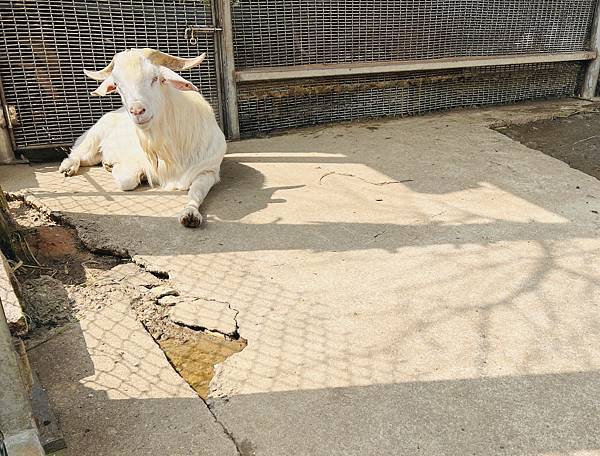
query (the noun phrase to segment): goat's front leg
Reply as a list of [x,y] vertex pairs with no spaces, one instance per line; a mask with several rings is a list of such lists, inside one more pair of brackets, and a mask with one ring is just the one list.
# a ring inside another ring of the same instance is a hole
[[100,137],[97,124],[80,136],[73,147],[71,152],[68,157],[63,160],[58,171],[68,176],[74,176],[78,171],[80,166],[93,166],[101,163],[100,141]]
[[188,193],[188,202],[186,206],[179,216],[179,220],[182,225],[192,228],[198,227],[202,222],[202,216],[199,211],[199,207],[202,203],[210,190],[219,180],[218,172],[209,171],[201,174],[193,181]]
[[124,163],[117,163],[111,166],[112,175],[119,188],[124,191],[128,191],[133,190],[139,186],[141,182],[144,173],[142,169],[138,164],[134,163],[122,162]]

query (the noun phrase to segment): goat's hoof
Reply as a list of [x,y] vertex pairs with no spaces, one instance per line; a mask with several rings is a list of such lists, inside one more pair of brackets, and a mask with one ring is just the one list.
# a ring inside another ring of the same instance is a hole
[[62,162],[59,168],[59,172],[60,172],[66,176],[72,176],[76,174],[79,168],[79,162],[70,158],[65,158]]
[[201,225],[203,219],[200,213],[197,208],[191,207],[186,207],[179,216],[179,220],[182,225],[189,228],[195,228]]
[[113,163],[103,162],[102,164],[105,170],[109,172],[113,172],[112,171],[114,165]]

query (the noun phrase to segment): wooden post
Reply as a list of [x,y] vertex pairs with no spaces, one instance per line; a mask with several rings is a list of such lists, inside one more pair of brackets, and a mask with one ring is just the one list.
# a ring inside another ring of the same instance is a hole
[[222,28],[221,37],[221,48],[224,96],[226,123],[226,131],[229,139],[236,140],[240,138],[237,95],[235,75],[235,68],[233,38],[233,31],[230,0],[217,0],[217,7],[220,26]]
[[[596,58],[590,62],[587,68],[581,93],[581,98],[590,100],[595,97],[599,77],[600,67],[600,55],[596,55]],[[600,0],[596,7],[590,40],[590,50],[600,52]]]
[[14,259],[16,258],[16,253],[13,241],[13,224],[7,201],[1,187],[0,188],[0,249],[7,258]]
[[[15,158],[9,133],[8,128],[8,122],[2,108],[0,98],[0,164],[9,164],[15,162]],[[1,85],[0,88],[1,91]]]

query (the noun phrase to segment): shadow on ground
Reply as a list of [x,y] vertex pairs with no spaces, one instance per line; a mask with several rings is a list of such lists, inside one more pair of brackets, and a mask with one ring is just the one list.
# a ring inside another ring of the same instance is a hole
[[[600,427],[599,410],[600,376],[598,371],[548,375],[380,385],[235,396],[225,401],[216,400],[210,405],[236,440],[243,442],[258,455],[363,455],[367,454],[388,455],[503,455],[576,454],[600,450],[600,436],[597,431]],[[295,432],[289,432],[288,421],[295,421]]]
[[577,114],[569,117],[535,121],[521,125],[515,125],[499,129],[500,132],[519,142],[533,149],[539,150],[566,163],[570,166],[594,177],[600,180],[600,133],[600,113],[596,112]]

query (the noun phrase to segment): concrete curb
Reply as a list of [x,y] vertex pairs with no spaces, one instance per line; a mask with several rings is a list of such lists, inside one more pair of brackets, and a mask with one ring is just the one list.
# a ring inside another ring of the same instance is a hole
[[[18,339],[16,344],[11,334],[4,310],[4,301],[0,300],[0,358],[2,366],[0,370],[0,429],[4,437],[4,443],[10,456],[35,456],[45,454],[40,443],[31,405],[27,379],[29,375],[27,358],[23,349],[19,355],[14,347],[22,348],[22,342]],[[3,292],[2,297],[11,296],[16,297],[10,279],[6,283],[2,282]],[[3,277],[9,278],[9,270],[6,262],[2,256],[0,263],[0,270]],[[21,308],[17,299],[16,304],[17,308],[11,308],[16,311]]]
[[28,331],[28,325],[27,320],[19,299],[19,292],[18,285],[15,280],[11,269],[4,255],[0,252],[0,299],[8,325],[12,334],[16,336],[25,335]]
[[43,455],[44,453],[40,443],[29,399],[29,395],[23,382],[22,374],[7,323],[1,305],[0,307],[0,358],[4,367],[0,370],[0,427],[5,437],[5,445],[10,456],[24,456]]
[[9,456],[36,456],[45,454],[43,449],[38,439],[37,431],[34,429],[28,429],[24,431],[6,438],[4,443]]

